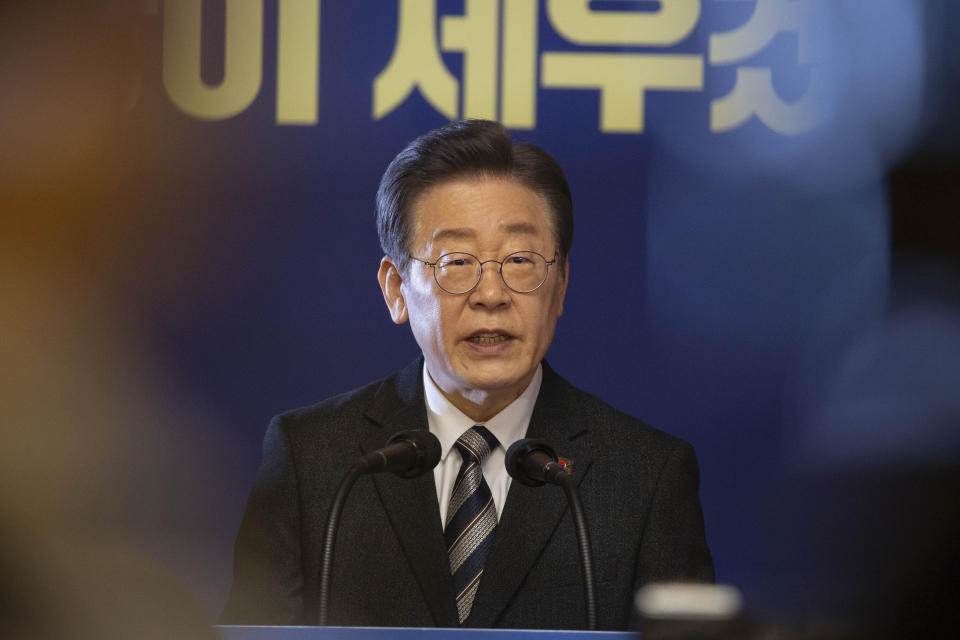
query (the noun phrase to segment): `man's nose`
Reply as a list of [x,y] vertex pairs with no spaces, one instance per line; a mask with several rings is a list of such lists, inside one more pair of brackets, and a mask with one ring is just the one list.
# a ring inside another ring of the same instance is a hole
[[510,293],[500,274],[500,264],[495,261],[489,261],[482,264],[481,276],[477,285],[471,293],[471,302],[487,306],[497,306],[508,303],[510,299]]

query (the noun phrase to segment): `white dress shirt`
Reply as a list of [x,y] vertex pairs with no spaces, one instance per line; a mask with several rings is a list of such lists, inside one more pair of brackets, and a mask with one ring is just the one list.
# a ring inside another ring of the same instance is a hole
[[539,364],[531,382],[518,398],[489,420],[482,422],[475,422],[450,403],[435,384],[424,365],[423,380],[429,431],[439,438],[442,454],[439,464],[434,468],[434,474],[441,519],[442,523],[446,526],[447,511],[454,484],[463,461],[461,456],[454,446],[458,438],[467,430],[476,424],[481,424],[497,437],[499,444],[482,463],[482,472],[492,494],[498,517],[502,515],[503,508],[512,479],[507,472],[504,464],[506,449],[512,444],[525,436],[542,382],[542,368]]

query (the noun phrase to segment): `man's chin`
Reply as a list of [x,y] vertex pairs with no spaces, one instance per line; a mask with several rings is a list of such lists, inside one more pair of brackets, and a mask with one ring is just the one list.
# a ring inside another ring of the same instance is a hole
[[533,371],[518,371],[514,369],[506,370],[500,368],[498,369],[471,371],[468,375],[464,376],[465,386],[474,393],[503,394],[512,392],[518,395],[526,388],[533,376]]

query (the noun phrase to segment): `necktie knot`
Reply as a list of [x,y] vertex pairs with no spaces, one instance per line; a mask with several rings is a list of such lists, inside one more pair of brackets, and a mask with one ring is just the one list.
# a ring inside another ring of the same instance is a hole
[[474,462],[481,463],[490,453],[495,448],[499,445],[498,439],[485,427],[481,425],[474,425],[460,436],[455,444],[456,447],[465,461],[469,460]]

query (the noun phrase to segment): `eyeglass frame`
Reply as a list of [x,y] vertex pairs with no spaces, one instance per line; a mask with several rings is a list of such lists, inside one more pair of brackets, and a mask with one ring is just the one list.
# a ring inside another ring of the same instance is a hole
[[[539,289],[546,281],[549,275],[549,268],[559,260],[559,254],[555,251],[553,260],[549,260],[538,252],[530,250],[523,250],[510,253],[501,260],[490,259],[482,261],[476,256],[468,252],[460,251],[449,252],[442,255],[432,262],[412,256],[411,258],[433,269],[435,282],[442,291],[451,295],[464,295],[474,291],[482,279],[484,264],[491,262],[499,264],[498,273],[504,285],[513,292],[522,294],[531,293]],[[532,253],[543,259],[546,265],[544,276],[540,283],[532,289],[524,291],[520,291],[510,286],[504,278],[502,273],[503,265],[510,257],[521,253]],[[457,254],[469,256],[475,259],[479,267],[477,278],[473,285],[467,290],[456,293],[447,290],[439,282],[436,266],[447,256]]]

